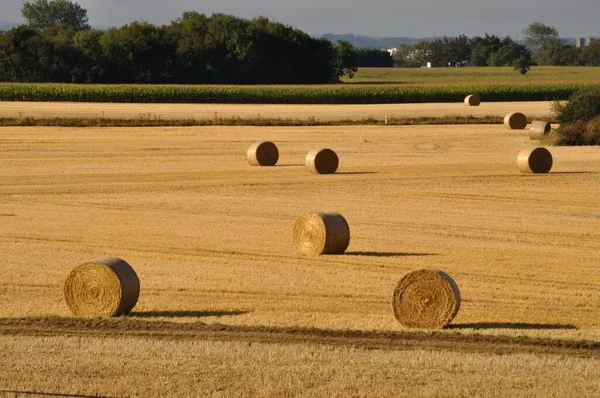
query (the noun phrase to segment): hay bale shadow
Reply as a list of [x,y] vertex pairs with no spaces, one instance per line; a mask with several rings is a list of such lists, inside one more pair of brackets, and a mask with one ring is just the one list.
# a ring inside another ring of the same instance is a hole
[[364,171],[362,172],[337,172],[334,174],[341,175],[363,175],[372,174],[376,174],[379,172],[373,171]]
[[507,322],[485,322],[481,323],[459,323],[446,326],[447,329],[504,329],[527,330],[565,330],[578,329],[574,324],[555,324],[533,323],[523,323],[519,322],[515,323]]

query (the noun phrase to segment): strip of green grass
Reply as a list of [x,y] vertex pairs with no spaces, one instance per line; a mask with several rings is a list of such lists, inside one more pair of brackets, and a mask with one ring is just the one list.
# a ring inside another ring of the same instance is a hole
[[382,84],[427,85],[462,85],[483,83],[488,84],[510,84],[514,85],[531,84],[596,83],[600,81],[600,67],[533,66],[530,72],[523,76],[518,73],[511,67],[467,67],[413,68],[359,68],[357,72],[352,78],[344,77],[342,81],[346,84]]

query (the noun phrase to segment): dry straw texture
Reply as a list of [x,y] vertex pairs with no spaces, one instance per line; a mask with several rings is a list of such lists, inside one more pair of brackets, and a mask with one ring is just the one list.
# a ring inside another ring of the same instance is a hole
[[479,106],[481,102],[481,99],[479,95],[477,94],[471,94],[473,95],[468,95],[464,100],[465,105],[470,106]]
[[530,140],[539,140],[543,138],[543,137],[551,132],[551,123],[544,121],[537,121],[537,120],[532,122],[529,132],[529,136]]
[[72,313],[77,316],[99,316],[108,317],[128,314],[136,304],[139,296],[140,288],[139,280],[133,268],[124,260],[114,257],[101,258],[79,265],[72,270],[65,281],[64,292],[67,304]]
[[552,167],[553,163],[553,159],[551,153],[546,148],[540,147],[535,148],[524,149],[519,152],[517,159],[517,165],[519,170],[524,173],[548,173]]
[[458,287],[452,278],[440,270],[429,268],[425,268],[408,273],[398,283],[393,293],[392,304],[395,317],[403,326],[410,328],[442,328],[448,325],[456,315],[460,307],[460,293]]
[[522,113],[516,112],[507,114],[504,118],[504,124],[506,128],[511,130],[518,129],[525,129],[527,125],[527,117]]
[[268,142],[258,142],[253,144],[248,148],[247,153],[248,161],[250,165],[257,166],[274,166],[277,162],[279,158],[279,152],[277,147],[274,143],[266,141]]
[[324,254],[343,254],[349,244],[350,238],[350,232],[348,224],[343,216],[336,212],[319,212],[317,213],[308,213],[301,216],[295,221],[293,232],[293,242],[297,250],[301,253],[308,256],[316,256]]
[[307,154],[306,159],[306,166],[311,172],[319,174],[333,174],[337,169],[339,165],[339,159],[337,155],[333,150],[325,148],[325,149],[313,149]]

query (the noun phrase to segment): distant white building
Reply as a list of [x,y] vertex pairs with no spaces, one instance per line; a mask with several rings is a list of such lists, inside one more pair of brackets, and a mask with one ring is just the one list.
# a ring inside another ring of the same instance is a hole
[[578,48],[582,48],[590,45],[591,42],[596,39],[589,37],[584,38],[580,37],[576,37],[576,41],[575,46]]
[[390,55],[390,56],[394,56],[398,51],[398,49],[396,48],[391,48],[387,49],[387,48],[383,50],[387,51]]

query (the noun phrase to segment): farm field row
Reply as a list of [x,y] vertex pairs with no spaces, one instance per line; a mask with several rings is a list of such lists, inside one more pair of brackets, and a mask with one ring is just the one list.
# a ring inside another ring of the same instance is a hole
[[522,76],[510,67],[475,67],[451,68],[359,68],[353,78],[343,77],[344,83],[353,84],[395,84],[418,85],[450,85],[471,84],[484,82],[488,84],[512,84],[517,85],[537,83],[598,83],[600,79],[600,67],[568,67],[546,66],[534,66],[528,74]]
[[358,104],[462,102],[466,95],[479,93],[484,101],[543,101],[566,100],[574,92],[593,83],[548,83],[492,84],[483,80],[469,84],[408,85],[382,84],[291,85],[266,85],[261,86],[241,85],[197,85],[91,84],[15,83],[0,83],[0,101],[20,101],[43,102],[49,101],[68,102],[147,103],[193,103],[266,104]]
[[233,118],[250,119],[264,118],[269,119],[296,119],[303,120],[314,119],[324,121],[376,119],[418,117],[473,116],[477,117],[494,116],[502,117],[511,112],[524,112],[528,117],[551,118],[552,112],[552,103],[547,101],[529,102],[482,102],[478,107],[468,107],[461,103],[397,104],[330,105],[241,104],[167,104],[101,103],[43,102],[38,103],[2,101],[0,105],[0,118],[100,118],[115,119],[138,118],[163,119],[213,119],[220,118],[229,119]]
[[[186,394],[185,387],[192,384],[212,395],[280,396],[302,390],[333,396],[359,395],[368,389],[382,396],[399,390],[410,394],[491,395],[503,389],[516,396],[546,396],[548,391],[591,396],[598,391],[600,320],[599,232],[600,152],[594,147],[553,147],[554,167],[548,175],[522,175],[515,166],[518,150],[532,145],[525,131],[509,131],[498,125],[461,126],[219,127],[169,128],[0,128],[0,275],[0,362],[12,365],[0,374],[0,393],[31,391],[104,396]],[[134,267],[141,280],[141,296],[130,318],[112,320],[118,327],[106,330],[69,318],[61,287],[73,266],[106,254],[122,257]],[[462,306],[451,327],[436,334],[402,329],[392,315],[390,300],[395,283],[408,271],[425,267],[439,268],[452,276],[461,290]],[[346,254],[313,258],[299,256],[292,245],[293,220],[308,211],[340,211],[350,224],[351,240]],[[423,343],[404,347],[381,341],[363,345],[324,343],[274,335],[285,328],[304,330],[308,340],[320,329],[328,333],[360,332],[365,339],[376,339],[377,333],[407,333],[425,337]],[[341,166],[335,175],[310,175],[302,164],[309,149],[326,146],[337,151]],[[250,143],[268,139],[279,145],[280,165],[269,168],[250,167],[244,154]],[[219,342],[219,328],[204,337],[169,339],[161,337],[160,328],[202,329],[199,323],[227,325]],[[447,338],[466,339],[439,349],[432,347]],[[557,344],[539,342],[528,348],[528,339],[551,339]],[[226,338],[227,330],[245,334],[240,339]],[[501,344],[505,336],[524,341]],[[267,328],[267,336],[252,328]],[[582,349],[567,348],[575,341]]]

